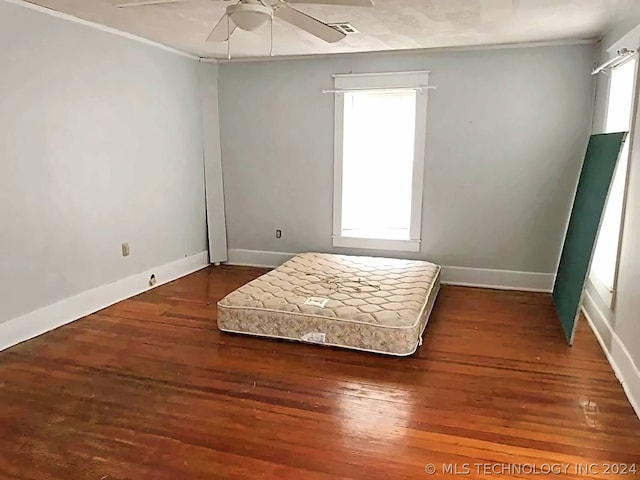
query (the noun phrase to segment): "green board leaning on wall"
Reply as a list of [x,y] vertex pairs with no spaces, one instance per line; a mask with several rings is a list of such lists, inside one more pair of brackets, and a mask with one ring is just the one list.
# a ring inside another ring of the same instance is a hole
[[585,282],[590,266],[597,236],[602,221],[603,213],[615,170],[627,132],[594,135],[590,137],[576,192],[553,291],[553,297],[559,318],[568,342],[572,344]]

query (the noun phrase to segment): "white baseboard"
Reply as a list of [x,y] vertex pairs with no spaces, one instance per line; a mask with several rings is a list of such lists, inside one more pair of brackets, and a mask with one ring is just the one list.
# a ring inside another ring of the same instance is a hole
[[[498,289],[513,290],[547,292],[552,291],[555,274],[471,268],[443,266],[442,275],[442,283],[445,284]],[[276,252],[238,249],[229,249],[228,254],[228,264],[272,268],[280,265],[295,255],[294,253]]]
[[447,266],[443,266],[442,284],[489,288],[496,289],[541,292],[552,292],[555,276],[553,273],[543,273],[474,268]]
[[151,274],[156,274],[156,287],[204,268],[209,264],[208,251],[200,253],[172,262],[100,287],[85,291],[74,296],[0,324],[0,351],[35,337],[71,322],[150,289],[148,284]]
[[296,255],[295,253],[290,253],[252,250],[234,249],[228,249],[228,260],[226,263],[230,265],[251,266],[269,268],[274,268],[280,265]]
[[[640,371],[634,362],[628,350],[617,334],[611,327],[603,313],[597,306],[590,294],[585,291],[583,299],[582,310],[609,362],[616,376],[622,385],[628,399],[638,417],[640,418]],[[609,339],[608,344],[605,338]]]

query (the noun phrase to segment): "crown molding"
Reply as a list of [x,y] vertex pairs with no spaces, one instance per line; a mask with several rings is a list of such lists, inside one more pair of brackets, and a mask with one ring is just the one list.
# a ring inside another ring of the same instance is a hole
[[200,60],[200,57],[172,47],[129,33],[110,27],[104,25],[79,18],[69,14],[64,13],[23,0],[4,0],[4,2],[15,5],[20,6],[64,20],[68,21],[88,27],[101,31],[119,36],[150,46],[184,57],[194,60]]
[[485,45],[476,45],[430,48],[391,50],[384,50],[361,52],[348,52],[324,54],[284,55],[253,57],[239,57],[230,59],[209,57],[201,58],[201,62],[214,62],[222,64],[230,63],[268,62],[270,61],[293,60],[307,60],[313,58],[343,58],[351,56],[360,56],[364,55],[371,56],[404,55],[429,54],[439,53],[477,51],[503,49],[547,47],[589,44],[597,44],[600,40],[596,38],[587,38],[585,39],[563,39],[551,41],[508,43]]

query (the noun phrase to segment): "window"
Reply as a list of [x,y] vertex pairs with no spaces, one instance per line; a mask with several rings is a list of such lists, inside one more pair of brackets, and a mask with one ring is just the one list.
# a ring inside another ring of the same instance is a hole
[[[590,275],[590,281],[604,301],[612,308],[616,281],[627,178],[627,170],[629,151],[629,138],[624,145],[616,170],[605,209],[602,223],[596,244]],[[637,60],[634,58],[614,68],[611,73],[605,129],[605,133],[629,131],[631,126],[633,97],[635,88],[636,68]]]
[[420,250],[421,215],[425,144],[428,72],[412,72],[395,74],[335,75],[336,96],[334,212],[333,245],[339,247],[365,248],[416,252]]

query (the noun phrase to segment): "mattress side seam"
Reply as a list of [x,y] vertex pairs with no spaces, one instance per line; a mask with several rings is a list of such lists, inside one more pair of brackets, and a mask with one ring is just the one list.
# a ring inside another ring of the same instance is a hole
[[[335,347],[345,349],[345,348],[353,350],[399,357],[406,357],[414,354],[418,349],[420,342],[418,341],[412,351],[400,354],[387,351],[368,349],[351,346],[346,346],[343,344],[323,343],[307,342],[303,341],[298,338],[288,337],[276,335],[272,335],[263,333],[256,333],[243,331],[239,331],[221,328],[219,327],[221,331],[229,333],[276,339],[292,341],[313,345],[322,346]],[[426,329],[426,322],[425,327]]]
[[338,317],[331,317],[323,315],[317,315],[299,312],[290,312],[282,310],[254,307],[225,305],[221,305],[221,301],[217,302],[217,307],[223,309],[256,311],[280,314],[292,314],[292,315],[323,319],[333,321],[358,324],[370,326],[378,328],[399,330],[412,329],[419,325],[429,301],[435,285],[439,283],[439,279],[442,267],[436,264],[437,270],[431,282],[423,304],[419,311],[414,323],[410,325],[393,326],[376,324],[356,320],[346,319]]

